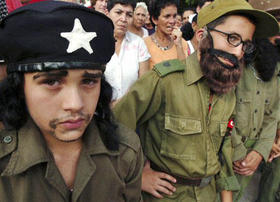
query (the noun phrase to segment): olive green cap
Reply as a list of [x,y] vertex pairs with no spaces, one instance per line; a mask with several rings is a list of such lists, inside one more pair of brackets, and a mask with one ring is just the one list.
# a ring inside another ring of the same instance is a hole
[[253,17],[255,19],[256,25],[255,38],[264,38],[276,35],[279,31],[279,26],[277,20],[270,14],[264,11],[255,9],[245,0],[215,0],[209,5],[200,10],[198,17],[198,28],[202,28],[211,22],[212,22],[222,16],[228,14],[246,14]]

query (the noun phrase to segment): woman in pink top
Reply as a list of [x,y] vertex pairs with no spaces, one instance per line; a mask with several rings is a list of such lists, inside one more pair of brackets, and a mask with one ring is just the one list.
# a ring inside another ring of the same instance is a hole
[[179,28],[175,27],[176,21],[177,9],[177,5],[175,0],[156,0],[152,2],[152,3],[149,9],[150,14],[152,21],[156,26],[156,32],[149,37],[143,38],[148,48],[149,52],[151,56],[149,66],[151,70],[154,66],[154,65],[163,61],[173,59],[178,59],[184,61],[187,55],[188,50],[188,46],[186,41],[182,38],[182,34]]

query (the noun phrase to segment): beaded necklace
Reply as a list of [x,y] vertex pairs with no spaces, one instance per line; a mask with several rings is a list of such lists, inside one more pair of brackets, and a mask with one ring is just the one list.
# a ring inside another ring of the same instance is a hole
[[152,40],[157,46],[159,48],[164,51],[165,51],[171,48],[171,43],[173,42],[169,41],[169,44],[167,46],[163,47],[159,44],[155,36],[156,35],[152,35],[151,40],[152,38]]

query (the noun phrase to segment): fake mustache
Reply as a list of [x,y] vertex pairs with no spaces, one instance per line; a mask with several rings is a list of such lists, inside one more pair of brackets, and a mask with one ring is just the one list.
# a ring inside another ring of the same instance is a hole
[[[211,48],[207,51],[209,51],[209,54],[216,57],[218,62],[225,68],[228,69],[235,69],[239,68],[239,63],[237,57],[234,55],[224,51],[212,48]],[[229,66],[220,61],[217,57],[220,57],[226,59],[233,64],[233,68],[232,66]]]

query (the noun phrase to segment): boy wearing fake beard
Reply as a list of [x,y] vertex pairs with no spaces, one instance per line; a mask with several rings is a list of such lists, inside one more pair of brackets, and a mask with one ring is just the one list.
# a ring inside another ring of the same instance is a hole
[[[256,171],[261,168],[262,162],[271,162],[273,158],[276,158],[280,150],[280,146],[276,143],[280,141],[274,138],[278,127],[280,99],[279,98],[280,83],[279,74],[280,65],[279,60],[279,49],[267,39],[260,39],[256,41],[256,50],[253,55],[253,61],[248,64],[244,69],[241,79],[237,86],[236,90],[237,104],[236,102],[235,126],[232,133],[234,152],[233,159],[234,169],[241,187],[240,192],[236,195],[235,200],[238,201],[242,198],[243,194],[247,194],[245,189]],[[273,143],[275,148],[275,152],[271,152],[271,150]],[[247,196],[251,198],[256,196]]]
[[253,37],[266,37],[274,35],[278,30],[278,24],[272,16],[262,11],[254,10],[245,0],[233,0],[229,1],[215,0],[212,4],[202,9],[198,15],[198,36],[200,40],[198,51],[186,58],[186,66],[177,60],[165,61],[157,65],[149,72],[137,81],[128,93],[113,109],[116,119],[135,130],[137,126],[140,131],[140,137],[147,160],[142,175],[142,194],[144,201],[169,201],[203,201],[212,202],[216,201],[217,193],[221,195],[221,201],[232,201],[232,191],[239,190],[239,185],[232,168],[232,151],[230,130],[231,124],[228,125],[236,103],[234,88],[240,79],[244,63],[243,59],[244,53],[250,53],[254,50]]
[[[270,162],[279,156],[280,150],[280,139],[275,138],[276,134],[280,134],[279,112],[280,101],[279,97],[280,81],[279,77],[280,61],[279,42],[279,31],[273,36],[268,38],[256,39],[256,50],[251,54],[246,54],[246,63],[248,64],[244,70],[241,80],[236,89],[237,102],[236,104],[235,127],[233,130],[233,142],[234,152],[233,159],[234,169],[241,187],[240,192],[234,196],[235,200],[238,201],[243,197],[255,198],[252,194],[248,195],[245,189],[258,169],[260,172],[262,167],[262,162]],[[275,175],[270,171],[271,174],[266,173],[262,178],[260,193],[265,196],[265,201],[274,201],[273,191],[272,187],[277,185],[277,189],[280,181],[271,186],[272,178],[268,178],[269,175]],[[250,0],[249,3],[255,8],[263,9],[273,15],[279,21],[276,14],[280,7],[280,2],[276,0],[268,2],[263,2],[255,0]],[[265,181],[270,182],[265,185]],[[269,168],[271,163],[267,164]]]

